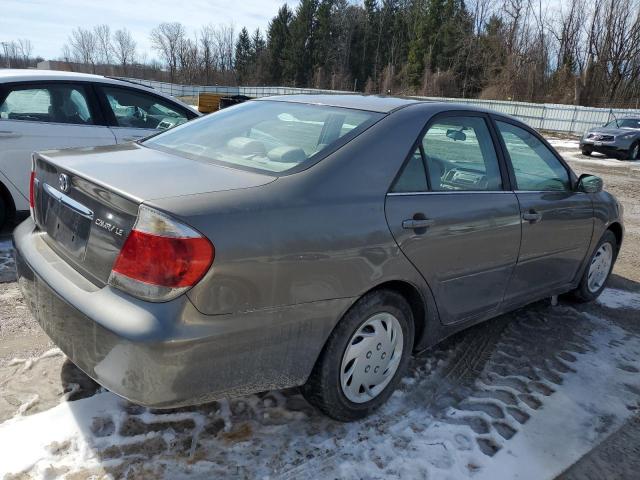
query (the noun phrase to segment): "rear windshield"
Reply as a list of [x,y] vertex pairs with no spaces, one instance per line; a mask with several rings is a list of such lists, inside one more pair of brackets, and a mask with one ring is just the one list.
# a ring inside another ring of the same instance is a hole
[[332,149],[347,142],[381,118],[382,114],[372,112],[314,105],[275,101],[251,101],[226,109],[152,137],[143,142],[145,146],[201,160],[269,173],[282,173],[299,169],[307,163],[314,161]]

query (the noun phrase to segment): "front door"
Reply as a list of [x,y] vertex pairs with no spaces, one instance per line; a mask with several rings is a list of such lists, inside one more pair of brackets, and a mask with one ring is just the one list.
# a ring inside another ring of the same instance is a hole
[[22,195],[22,199],[15,199],[17,210],[28,208],[29,182],[31,166],[31,154],[36,151],[74,147],[110,145],[115,143],[115,138],[108,127],[99,125],[94,110],[90,105],[89,94],[82,84],[58,83],[51,82],[39,84],[17,84],[6,87],[0,99],[0,170],[4,175]]
[[463,115],[438,117],[432,122],[415,152],[407,162],[386,200],[387,221],[398,244],[407,257],[422,274],[433,292],[441,319],[445,324],[487,316],[498,309],[517,259],[520,242],[520,210],[515,193],[504,188],[503,175],[485,115]]
[[522,241],[518,262],[504,302],[517,301],[523,297],[532,298],[566,285],[575,278],[588,250],[593,228],[593,208],[590,196],[586,193],[574,191],[568,169],[540,139],[536,134],[505,121],[497,121],[496,125],[503,141],[513,169],[522,222]]

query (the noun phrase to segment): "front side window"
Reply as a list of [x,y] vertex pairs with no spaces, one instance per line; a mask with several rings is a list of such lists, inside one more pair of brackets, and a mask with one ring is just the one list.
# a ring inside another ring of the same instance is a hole
[[189,121],[186,113],[169,102],[152,95],[130,89],[102,86],[102,90],[106,96],[107,102],[115,118],[117,126],[128,128],[150,129],[165,130]]
[[58,85],[46,85],[30,87],[16,87],[11,89],[0,105],[0,119],[15,120],[88,125],[93,124],[93,120],[84,88],[65,84]]
[[437,121],[429,127],[422,141],[423,150],[427,166],[430,185],[432,191],[492,191],[502,189],[502,180],[498,161],[490,132],[484,118],[472,116],[451,116]]
[[252,170],[276,173],[289,171],[314,159],[338,145],[346,142],[384,116],[378,113],[325,106],[267,100],[263,101],[250,101],[217,112],[146,140],[142,143],[149,147],[183,155],[198,160]]
[[545,146],[540,139],[526,130],[509,123],[497,121],[496,123],[510,157],[514,172],[518,190],[525,191],[567,191],[571,189],[570,177],[566,169],[550,149]]

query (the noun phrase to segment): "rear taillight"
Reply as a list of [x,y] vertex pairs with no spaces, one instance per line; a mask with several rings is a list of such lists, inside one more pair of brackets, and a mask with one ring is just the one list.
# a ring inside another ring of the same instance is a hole
[[35,182],[36,172],[32,169],[30,176],[29,199],[30,213],[32,217],[34,217],[35,199]]
[[137,221],[114,264],[109,280],[110,284],[139,298],[151,301],[168,301],[180,295],[197,283],[211,267],[214,259],[214,248],[210,241],[193,229],[162,213],[143,205],[140,207]]

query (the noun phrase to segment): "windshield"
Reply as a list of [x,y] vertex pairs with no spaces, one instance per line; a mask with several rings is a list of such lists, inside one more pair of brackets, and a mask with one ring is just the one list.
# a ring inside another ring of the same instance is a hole
[[606,124],[605,127],[612,128],[629,128],[640,129],[640,118],[626,118],[614,120]]
[[270,173],[281,173],[295,169],[337,146],[344,144],[381,118],[382,114],[365,111],[278,101],[250,101],[234,107],[229,108],[155,136],[143,142],[145,146],[201,160]]

